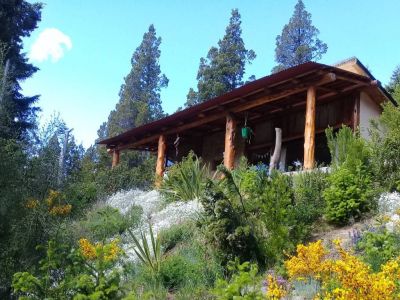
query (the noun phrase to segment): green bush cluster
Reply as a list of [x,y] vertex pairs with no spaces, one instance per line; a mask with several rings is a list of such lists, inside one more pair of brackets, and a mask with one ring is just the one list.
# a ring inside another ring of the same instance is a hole
[[293,175],[292,179],[293,183],[293,204],[290,212],[289,221],[291,225],[290,238],[296,243],[304,242],[310,238],[316,222],[319,222],[324,213],[326,208],[326,203],[322,192],[327,188],[328,184],[327,180],[328,174],[327,172],[319,169],[314,169],[310,171],[306,171]]
[[379,228],[375,231],[366,231],[356,245],[356,250],[360,252],[363,259],[366,263],[370,265],[372,269],[376,272],[380,271],[380,267],[388,261],[397,257],[400,251],[400,235],[396,232],[390,232],[383,228]]
[[396,190],[400,191],[400,108],[388,103],[384,104],[382,113],[379,119],[372,122],[371,136],[372,162],[373,163],[374,179],[383,188],[388,191]]
[[366,213],[370,212],[374,207],[374,196],[375,192],[373,182],[372,171],[370,159],[370,152],[365,141],[357,133],[353,133],[349,127],[343,126],[335,135],[331,128],[326,130],[327,137],[332,159],[331,172],[328,178],[328,185],[323,194],[327,204],[326,213],[327,220],[335,224],[342,225],[348,223],[352,220],[359,219]]
[[75,234],[74,238],[77,239],[83,236],[91,238],[91,239],[101,241],[124,232],[129,228],[138,226],[140,222],[143,210],[140,206],[133,205],[125,215],[121,214],[119,210],[110,206],[105,206],[95,207],[88,211],[84,219],[76,222],[73,224]]
[[208,172],[207,166],[203,164],[201,160],[192,152],[190,152],[187,157],[182,158],[181,162],[175,164],[167,169],[165,178],[163,178],[160,190],[161,194],[163,195],[167,202],[180,201],[187,201],[201,198],[204,190],[204,185]]

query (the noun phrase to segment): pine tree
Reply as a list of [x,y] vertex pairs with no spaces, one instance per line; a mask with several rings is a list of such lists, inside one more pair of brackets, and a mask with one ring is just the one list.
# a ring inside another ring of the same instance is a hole
[[11,87],[8,93],[2,97],[2,108],[0,112],[0,137],[7,138],[24,139],[27,135],[27,130],[35,126],[35,114],[38,109],[32,106],[37,100],[38,96],[29,97],[22,95],[19,83],[31,76],[39,69],[28,63],[23,50],[23,39],[29,36],[36,27],[41,18],[42,3],[32,3],[22,0],[0,0],[0,44],[5,45],[6,52],[5,61],[9,66],[8,71],[8,79]]
[[398,65],[393,72],[389,83],[386,87],[387,91],[390,93],[394,96],[394,94],[396,90],[400,90],[400,65]]
[[156,36],[156,32],[154,26],[150,25],[148,31],[144,34],[142,42],[133,54],[131,61],[132,68],[129,74],[125,78],[119,94],[120,99],[116,106],[115,110],[110,113],[107,126],[107,135],[110,136],[118,134],[128,129],[156,120],[165,116],[161,105],[160,92],[162,88],[167,87],[168,83],[168,79],[161,71],[159,63],[160,53],[159,47],[161,43],[161,38]]
[[241,17],[237,9],[233,9],[231,15],[229,23],[226,29],[223,39],[218,41],[218,47],[211,47],[206,58],[201,58],[197,76],[198,84],[198,92],[191,88],[187,96],[187,101],[184,106],[192,106],[210,99],[230,91],[242,85],[244,76],[246,63],[250,63],[256,58],[255,51],[246,49],[244,42],[241,36],[242,32],[241,25]]
[[302,0],[298,0],[293,14],[288,23],[284,27],[281,34],[276,37],[275,61],[279,64],[271,72],[275,72],[310,61],[318,60],[326,53],[328,48],[327,45],[317,38],[319,34],[319,30],[312,25],[311,14],[305,10],[305,6]]

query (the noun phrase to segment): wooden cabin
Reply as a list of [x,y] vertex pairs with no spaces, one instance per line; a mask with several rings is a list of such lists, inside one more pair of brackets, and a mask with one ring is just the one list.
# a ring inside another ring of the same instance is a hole
[[297,164],[301,164],[306,169],[310,169],[317,163],[330,163],[330,156],[324,131],[328,126],[338,128],[345,124],[354,130],[358,128],[363,136],[368,137],[368,129],[371,119],[379,116],[381,112],[381,104],[386,101],[395,102],[380,84],[357,58],[353,58],[333,66],[312,62],[308,62],[259,79],[244,85],[230,92],[175,113],[164,118],[129,130],[119,135],[100,141],[112,154],[112,167],[118,164],[120,151],[135,150],[157,152],[157,160],[156,173],[162,176],[167,163],[178,161],[192,150],[214,169],[223,162],[227,168],[232,169],[237,165],[241,156],[246,156],[251,163],[268,163],[275,144],[275,128],[280,128],[282,133],[282,144],[279,161],[279,168],[284,171]]

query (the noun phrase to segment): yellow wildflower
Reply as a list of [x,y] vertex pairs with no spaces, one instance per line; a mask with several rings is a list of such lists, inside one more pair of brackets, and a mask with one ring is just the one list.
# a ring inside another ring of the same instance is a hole
[[284,263],[288,271],[289,278],[294,278],[301,279],[301,277],[309,277],[320,278],[329,268],[329,261],[325,259],[328,252],[324,247],[321,240],[311,243],[307,246],[301,244],[297,246],[297,255],[290,257],[291,258]]
[[68,204],[64,205],[57,205],[52,207],[49,212],[50,212],[51,215],[56,215],[61,216],[69,214],[72,208],[72,205]]
[[39,205],[39,201],[36,199],[31,198],[30,200],[29,198],[25,205],[25,207],[29,209],[33,209],[37,207]]
[[267,278],[268,285],[268,289],[266,295],[267,295],[267,299],[276,300],[278,300],[284,297],[287,293],[283,286],[278,284],[278,283],[275,277],[271,275],[268,275]]
[[51,190],[50,189],[48,197],[46,198],[46,202],[49,207],[52,207],[57,199],[60,197],[61,193],[59,191]]
[[81,253],[85,258],[92,260],[96,258],[97,256],[96,249],[95,245],[91,244],[87,239],[81,238],[79,241],[79,245]]
[[116,239],[111,242],[111,243],[106,245],[104,248],[104,260],[107,261],[113,261],[118,258],[119,255],[122,251],[120,247],[118,245],[119,241],[120,240]]

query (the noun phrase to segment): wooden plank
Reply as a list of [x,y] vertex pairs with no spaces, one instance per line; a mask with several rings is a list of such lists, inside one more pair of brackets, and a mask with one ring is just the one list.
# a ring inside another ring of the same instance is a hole
[[354,102],[354,106],[352,119],[353,123],[352,125],[353,131],[357,130],[360,124],[360,94],[358,94],[355,98]]
[[165,169],[166,157],[166,140],[165,135],[161,135],[159,136],[158,145],[158,152],[156,166],[156,187],[160,187]]
[[313,86],[308,88],[307,93],[306,114],[305,119],[304,144],[304,169],[308,170],[314,168],[315,154],[315,119],[316,97],[316,88]]
[[112,152],[112,168],[116,167],[119,164],[120,160],[120,151],[118,149],[114,149]]
[[[272,102],[286,97],[292,95],[306,91],[308,87],[306,86],[301,86],[297,88],[272,95],[263,97],[244,103],[232,108],[226,112],[219,112],[215,114],[206,116],[193,122],[184,124],[167,130],[162,134],[166,135],[179,133],[188,129],[195,127],[224,118],[228,112],[236,113],[240,112]],[[121,145],[118,145],[118,149],[122,150],[132,148],[134,148],[152,141],[156,141],[159,135],[154,135],[140,139],[135,142]],[[323,78],[316,82],[314,86],[318,86],[332,82],[336,80],[336,77],[334,73],[327,73]]]
[[234,167],[236,149],[235,148],[235,140],[237,123],[235,118],[230,114],[229,113],[226,117],[226,122],[225,143],[224,160],[224,164],[227,169],[232,170]]

